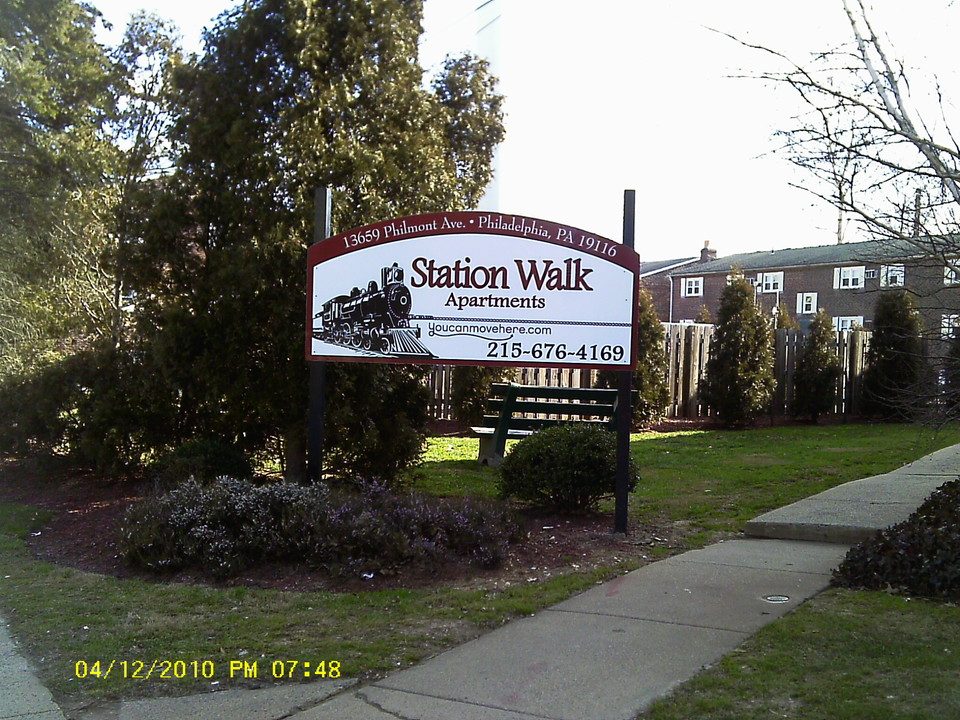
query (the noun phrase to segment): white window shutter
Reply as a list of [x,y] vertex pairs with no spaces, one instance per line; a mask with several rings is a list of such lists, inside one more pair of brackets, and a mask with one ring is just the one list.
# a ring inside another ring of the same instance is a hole
[[834,282],[833,286],[835,290],[840,288],[841,274],[841,268],[835,268],[834,273]]

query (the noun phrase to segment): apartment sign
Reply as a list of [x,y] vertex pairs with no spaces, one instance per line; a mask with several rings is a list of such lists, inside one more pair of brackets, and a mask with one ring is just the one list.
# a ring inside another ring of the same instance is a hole
[[313,245],[308,254],[307,359],[320,360],[523,366],[631,368],[635,363],[639,259],[632,248],[578,229],[542,220],[490,212],[449,212],[399,218],[350,230]]

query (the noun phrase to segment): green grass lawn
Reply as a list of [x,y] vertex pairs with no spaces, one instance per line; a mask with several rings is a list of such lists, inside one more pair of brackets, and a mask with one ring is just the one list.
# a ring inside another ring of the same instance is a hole
[[923,720],[960,717],[960,607],[894,596],[879,592],[831,590],[813,598],[786,617],[767,626],[715,666],[683,686],[670,697],[656,703],[639,718],[643,720],[767,720],[772,717],[799,720]]
[[[935,433],[921,426],[892,424],[795,426],[742,431],[694,431],[633,434],[630,449],[640,468],[641,481],[630,499],[630,522],[634,525],[646,522],[681,521],[696,531],[688,539],[688,547],[700,546],[718,532],[738,532],[744,523],[757,515],[849,481],[883,473],[940,448],[960,441],[960,427],[950,427]],[[413,485],[417,490],[445,496],[471,495],[496,498],[496,471],[476,464],[477,440],[469,438],[443,437],[428,440],[424,463]],[[602,507],[612,512],[612,501]]]
[[[246,588],[203,587],[116,579],[36,561],[21,539],[45,518],[28,507],[0,505],[0,609],[58,700],[70,706],[103,699],[167,694],[244,685],[250,680],[229,677],[230,661],[259,662],[260,680],[270,681],[273,661],[337,661],[344,676],[381,674],[418,660],[518,616],[530,614],[632,566],[628,563],[495,589],[431,588],[344,593],[271,591]],[[631,499],[630,520],[634,527],[648,521],[689,523],[693,545],[706,542],[717,533],[735,532],[749,517],[839,483],[882,472],[960,440],[960,430],[952,429],[936,435],[915,427],[885,424],[635,435],[631,447],[643,477]],[[476,439],[436,438],[430,440],[422,467],[413,483],[416,489],[444,496],[495,496],[495,471],[476,465]],[[885,605],[853,616],[845,603],[857,603],[860,593],[831,593],[785,622],[812,611],[865,625],[860,635],[866,656],[886,652],[883,642],[865,629],[876,624],[890,624],[903,613]],[[212,661],[216,668],[215,678],[137,679],[122,676],[136,669],[129,663],[155,660]],[[920,620],[905,619],[897,632],[940,643],[929,627],[946,622],[940,608],[919,603]],[[101,675],[111,661],[128,662],[127,668],[115,664],[110,677],[76,678],[77,662],[100,662]],[[913,684],[921,671],[906,667],[888,671],[897,687]],[[764,663],[765,645],[735,655]],[[863,660],[849,672],[871,673],[871,665]],[[727,717],[713,714],[682,714],[662,717]],[[716,706],[735,701],[721,691]]]

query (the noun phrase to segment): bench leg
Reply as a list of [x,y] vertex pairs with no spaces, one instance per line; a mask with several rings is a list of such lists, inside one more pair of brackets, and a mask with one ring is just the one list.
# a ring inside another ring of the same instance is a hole
[[479,439],[479,444],[478,463],[491,467],[498,467],[501,463],[503,459],[503,454],[496,449],[494,436],[481,436]]

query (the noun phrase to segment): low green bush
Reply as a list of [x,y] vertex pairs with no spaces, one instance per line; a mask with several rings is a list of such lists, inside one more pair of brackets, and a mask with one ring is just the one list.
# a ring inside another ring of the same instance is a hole
[[834,574],[833,583],[845,587],[895,591],[917,596],[955,601],[960,599],[960,480],[954,480],[937,489],[906,521],[876,533],[873,538],[852,548]]
[[360,492],[332,491],[324,485],[306,487],[284,483],[257,487],[243,480],[220,478],[205,486],[191,479],[169,492],[130,507],[121,528],[121,553],[136,566],[164,573],[192,567],[200,568],[223,580],[259,562],[300,562],[349,574],[381,572],[412,562],[437,562],[463,558],[478,567],[495,567],[503,561],[508,544],[520,538],[520,527],[509,508],[467,499],[443,501],[416,495],[396,495],[381,485],[368,485]]
[[[587,423],[569,423],[548,428],[521,440],[504,459],[499,469],[499,488],[501,495],[563,512],[582,512],[594,508],[599,500],[614,493],[616,484],[616,455],[617,441],[615,433]],[[629,472],[629,489],[633,490],[637,485],[638,473],[635,464],[631,461]]]
[[156,479],[162,488],[171,488],[192,478],[202,483],[224,476],[242,479],[250,478],[253,474],[250,461],[237,447],[227,441],[216,439],[194,439],[182,444],[173,450],[161,456],[153,465],[152,469]]

